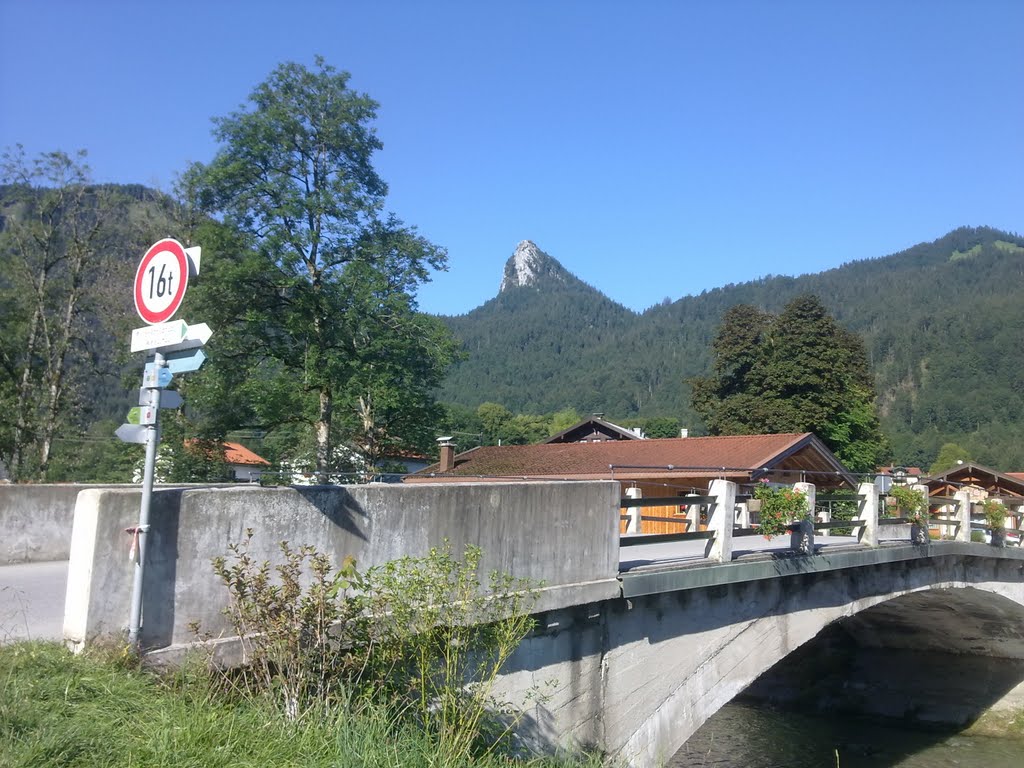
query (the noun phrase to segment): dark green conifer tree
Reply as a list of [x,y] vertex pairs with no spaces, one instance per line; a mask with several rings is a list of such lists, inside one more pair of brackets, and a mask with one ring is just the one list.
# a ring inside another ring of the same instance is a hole
[[692,380],[694,409],[702,416],[711,434],[745,434],[811,431],[820,437],[847,466],[855,471],[872,472],[887,456],[888,449],[874,408],[875,395],[865,348],[859,337],[839,326],[816,296],[803,294],[790,302],[777,317],[747,305],[737,305],[726,312],[713,345],[712,375]]

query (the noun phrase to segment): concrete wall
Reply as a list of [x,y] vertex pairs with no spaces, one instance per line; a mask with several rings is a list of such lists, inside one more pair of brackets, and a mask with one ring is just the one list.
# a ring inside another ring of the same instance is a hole
[[[407,555],[419,555],[448,538],[457,553],[469,543],[484,550],[483,572],[496,570],[545,582],[540,609],[589,602],[617,595],[619,487],[614,481],[521,484],[503,483],[286,488],[253,488],[165,490],[154,493],[143,598],[142,646],[149,649],[185,644],[195,639],[187,626],[194,621],[216,636],[229,631],[220,612],[227,602],[227,591],[212,572],[211,558],[228,553],[229,544],[241,542],[249,528],[255,533],[249,552],[257,561],[281,559],[277,544],[285,539],[295,546],[310,544],[339,561],[351,554],[362,567]],[[139,490],[88,490],[80,494],[75,513],[64,627],[65,638],[76,645],[100,636],[121,636],[127,624],[134,564],[128,559],[132,537],[123,531],[138,521]]]
[[[124,489],[138,491],[139,485],[83,484],[0,484],[0,566],[14,563],[65,560],[69,557],[76,499],[80,491],[93,489]],[[157,487],[180,488],[200,487],[204,488],[227,487],[231,485],[199,485],[183,484]]]
[[36,562],[68,559],[75,504],[78,493],[83,489],[97,486],[67,485],[10,485],[0,484],[0,565],[24,562]]

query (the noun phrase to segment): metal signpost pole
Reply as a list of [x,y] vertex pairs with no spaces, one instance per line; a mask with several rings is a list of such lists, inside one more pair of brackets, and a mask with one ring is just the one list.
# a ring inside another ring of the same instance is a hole
[[[136,650],[139,646],[139,637],[142,615],[142,596],[147,536],[149,529],[149,520],[155,471],[155,463],[159,438],[159,413],[161,389],[157,387],[149,390],[153,409],[155,414],[154,423],[147,426],[146,437],[146,448],[139,522],[133,534],[136,545],[132,548],[135,554],[135,563],[129,625],[129,644]],[[164,356],[159,351],[155,353],[154,365],[157,371],[164,366]]]
[[198,275],[201,255],[201,247],[184,248],[177,240],[165,237],[147,250],[137,269],[133,290],[136,309],[147,327],[133,330],[130,347],[132,352],[153,350],[155,360],[146,366],[140,390],[139,408],[133,408],[129,415],[129,423],[122,424],[115,432],[119,439],[131,443],[145,443],[146,450],[138,526],[125,530],[132,535],[131,558],[134,564],[128,640],[134,650],[139,651],[143,609],[143,582],[157,451],[160,438],[159,412],[161,407],[178,409],[184,402],[176,391],[169,391],[161,397],[162,390],[170,384],[174,374],[197,370],[206,358],[202,348],[212,335],[212,330],[203,322],[190,327],[185,321],[168,322],[178,309],[185,295],[189,277]]

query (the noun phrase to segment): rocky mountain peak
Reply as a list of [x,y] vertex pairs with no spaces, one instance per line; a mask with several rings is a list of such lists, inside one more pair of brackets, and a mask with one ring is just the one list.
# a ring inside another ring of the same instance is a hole
[[515,251],[506,263],[500,289],[500,293],[515,287],[538,286],[550,280],[566,281],[564,268],[554,259],[542,251],[531,240],[523,240],[518,245]]

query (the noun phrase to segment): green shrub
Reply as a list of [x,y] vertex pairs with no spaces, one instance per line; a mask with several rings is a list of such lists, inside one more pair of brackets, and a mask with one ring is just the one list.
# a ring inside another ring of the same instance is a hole
[[354,563],[347,562],[335,573],[328,558],[309,547],[294,549],[286,542],[279,544],[284,561],[272,570],[268,562],[256,563],[248,552],[253,533],[249,530],[243,543],[230,545],[230,558],[218,557],[213,560],[213,570],[228,588],[230,599],[224,612],[241,641],[243,669],[230,675],[231,686],[242,695],[271,695],[291,719],[299,719],[313,707],[323,711],[346,693],[342,684],[351,675],[347,669],[352,656],[345,650],[354,642],[351,633],[359,626],[358,605],[343,594],[352,586],[346,577],[355,574]]
[[529,611],[536,599],[536,584],[494,572],[483,585],[478,575],[482,552],[478,547],[468,547],[461,561],[453,557],[447,542],[443,548],[433,548],[422,558],[404,557],[367,570],[363,581],[365,610],[368,617],[375,652],[367,656],[367,681],[378,697],[382,691],[402,702],[437,740],[437,749],[452,760],[471,752],[488,751],[502,741],[512,725],[492,716],[496,713],[512,716],[511,709],[491,696],[498,673],[535,623]]
[[897,508],[901,516],[905,516],[915,523],[922,525],[926,524],[929,516],[927,498],[923,491],[906,486],[893,485],[888,494],[895,499]]
[[387,707],[398,719],[412,719],[430,739],[441,765],[454,764],[471,754],[487,754],[503,745],[517,717],[492,695],[498,672],[533,627],[530,609],[535,601],[537,584],[494,572],[483,583],[478,574],[482,554],[480,548],[468,547],[462,559],[454,558],[448,543],[420,558],[406,557],[361,571],[350,557],[335,571],[326,556],[309,547],[292,548],[286,541],[280,544],[283,562],[275,567],[254,561],[248,552],[252,531],[241,544],[231,546],[229,557],[214,559],[214,570],[228,588],[229,602],[225,612],[244,648],[244,668],[227,676],[233,689],[247,696],[270,697],[289,719],[324,715],[343,702]]

